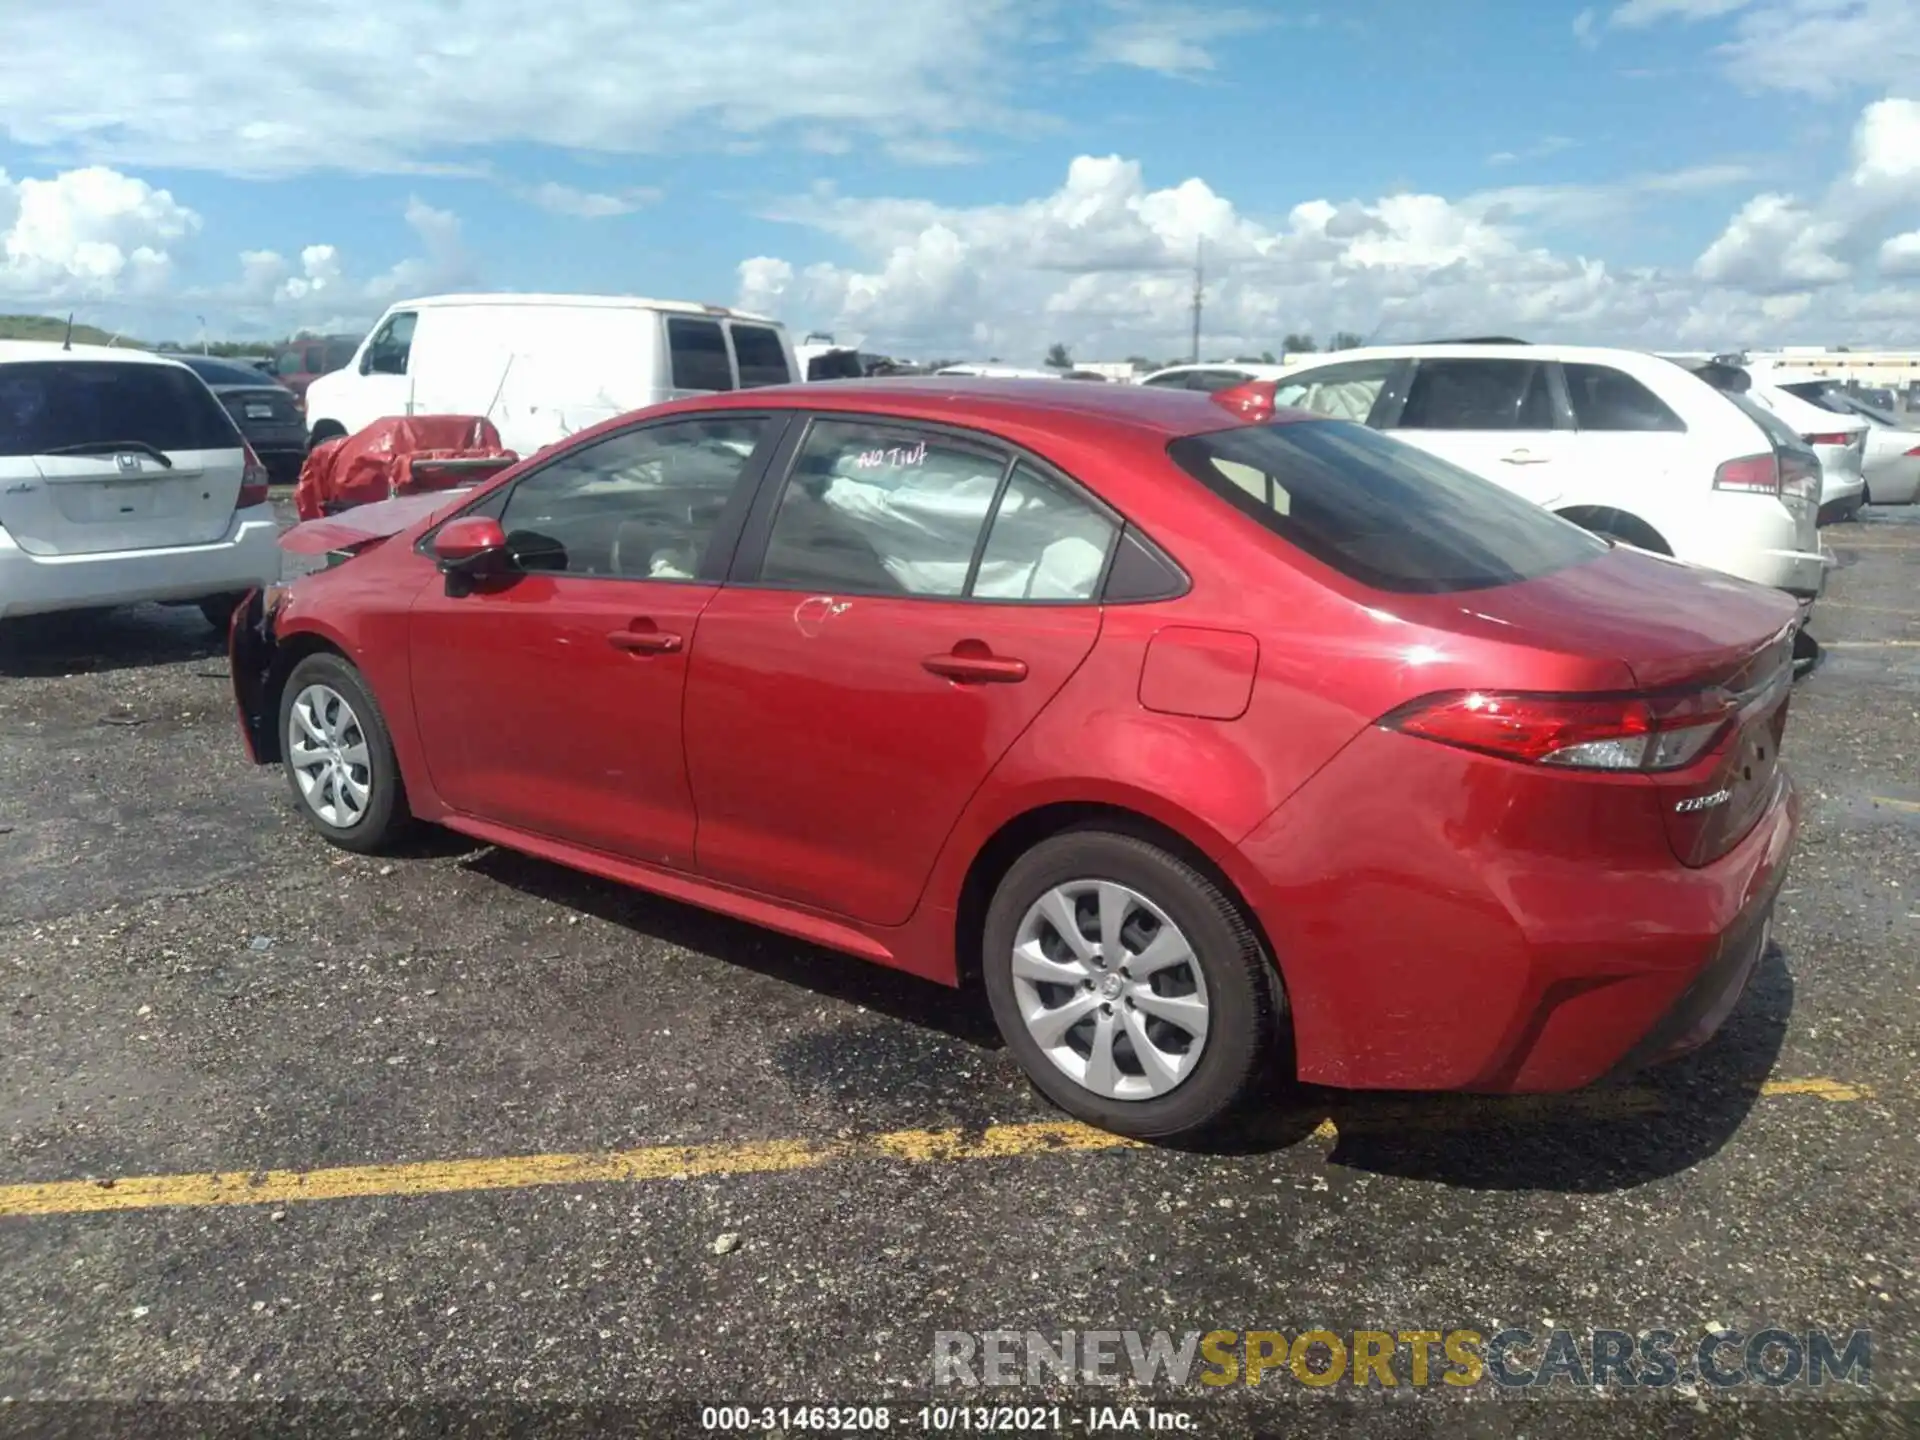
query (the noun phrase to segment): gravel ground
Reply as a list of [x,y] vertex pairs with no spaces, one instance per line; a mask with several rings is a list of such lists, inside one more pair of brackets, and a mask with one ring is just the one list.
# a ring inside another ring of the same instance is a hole
[[[101,1434],[370,1422],[368,1433],[429,1433],[435,1426],[700,1428],[697,1403],[893,1403],[895,1428],[918,1428],[936,1330],[972,1330],[1620,1329],[1872,1330],[1872,1387],[1830,1386],[1825,1399],[1683,1384],[1658,1393],[1422,1389],[1366,1398],[1273,1375],[1260,1390],[1159,1392],[1203,1433],[1653,1433],[1887,1433],[1915,1425],[1919,1151],[1913,1115],[1920,1023],[1920,513],[1878,512],[1825,533],[1841,562],[1813,628],[1830,648],[1797,693],[1788,751],[1810,818],[1765,968],[1715,1045],[1614,1095],[1535,1104],[1300,1095],[1210,1153],[1136,1147],[919,1163],[854,1158],[788,1171],[253,1206],[0,1217],[0,1432]],[[280,775],[247,764],[234,726],[224,657],[195,612],[149,609],[22,628],[0,652],[0,1184],[846,1137],[1050,1121],[971,999],[510,854],[441,838],[385,861],[334,853],[299,825]],[[1089,1407],[1148,1395],[1060,1387],[961,1397],[1059,1400],[1063,1428],[1086,1434]],[[294,1399],[304,1412],[193,1403]],[[374,1411],[403,1399],[484,1409]],[[634,1405],[582,1419],[573,1406]]]

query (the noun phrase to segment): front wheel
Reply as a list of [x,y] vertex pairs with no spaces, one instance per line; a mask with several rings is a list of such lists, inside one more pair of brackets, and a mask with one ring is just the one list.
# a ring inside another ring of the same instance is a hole
[[1135,837],[1100,831],[1076,831],[1045,840],[1015,863],[997,889],[984,926],[983,978],[1000,1032],[1036,1086],[1062,1109],[1094,1125],[1140,1138],[1175,1138],[1207,1129],[1255,1090],[1283,1025],[1284,999],[1277,972],[1239,908],[1212,879],[1169,852]]
[[341,656],[325,653],[308,656],[295,667],[282,692],[279,717],[285,772],[306,822],[332,844],[357,853],[373,853],[387,846],[409,825],[409,811],[388,728],[360,672]]

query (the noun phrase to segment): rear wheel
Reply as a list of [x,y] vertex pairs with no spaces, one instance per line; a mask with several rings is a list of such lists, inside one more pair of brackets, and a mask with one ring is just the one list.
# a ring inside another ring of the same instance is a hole
[[1036,1086],[1064,1111],[1103,1128],[1142,1138],[1171,1138],[1205,1130],[1254,1091],[1280,1031],[1285,1004],[1276,971],[1238,907],[1212,879],[1181,859],[1139,838],[1102,831],[1076,831],[1044,840],[1013,865],[997,889],[985,922],[983,978],[1001,1034]]
[[346,433],[344,427],[336,422],[323,420],[316,423],[309,432],[308,447],[309,452],[325,441],[343,437]]
[[323,653],[310,656],[296,665],[282,692],[279,718],[285,772],[306,822],[332,844],[359,853],[377,852],[399,836],[411,821],[388,728],[359,671],[340,656]]

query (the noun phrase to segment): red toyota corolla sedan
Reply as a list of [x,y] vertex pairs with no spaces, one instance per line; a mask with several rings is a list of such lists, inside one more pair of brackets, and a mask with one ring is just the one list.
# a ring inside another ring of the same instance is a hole
[[390,501],[297,528],[290,546],[331,552],[330,567],[253,599],[235,618],[232,673],[252,757],[283,765],[304,818],[335,845],[370,852],[421,820],[956,985],[980,984],[1010,1048],[1042,1091],[1075,1116],[1134,1136],[1174,1136],[1221,1117],[1279,1052],[1303,1080],[1344,1087],[1509,1091],[1569,1089],[1701,1044],[1732,1009],[1761,955],[1797,828],[1797,803],[1779,754],[1791,686],[1791,598],[1598,539],[1482,480],[1358,425],[1273,410],[1271,385],[1207,395],[1113,386],[913,379],[755,390],[674,403],[607,422],[469,492]]

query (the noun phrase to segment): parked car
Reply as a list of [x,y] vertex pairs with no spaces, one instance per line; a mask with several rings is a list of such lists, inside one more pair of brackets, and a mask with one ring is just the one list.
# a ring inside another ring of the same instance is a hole
[[1357,349],[1288,368],[1276,382],[1277,403],[1366,424],[1480,475],[1590,530],[1623,543],[1785,590],[1810,612],[1828,573],[1816,535],[1820,474],[1805,467],[1803,447],[1784,451],[1753,416],[1681,366],[1651,355],[1618,349],[1476,342]]
[[669,399],[790,383],[802,375],[784,325],[760,315],[674,300],[644,300],[622,295],[437,295],[397,304],[383,316],[347,368],[317,379],[307,391],[307,429],[313,444],[391,415],[484,415],[494,423],[506,448],[528,455],[615,416]]
[[1862,393],[1820,381],[1793,383],[1783,387],[1803,399],[1837,413],[1864,419],[1868,425],[1862,466],[1864,503],[1880,505],[1911,504],[1920,498],[1920,431],[1896,412],[1860,399]]
[[207,385],[185,365],[153,354],[121,348],[0,341],[0,618],[155,601],[197,603],[214,625],[224,627],[243,593],[279,577],[278,523],[268,500],[268,473]]
[[933,372],[937,376],[1001,379],[1060,379],[1061,372],[1054,370],[1029,368],[991,363],[984,364],[967,362],[950,365],[938,369]]
[[1211,393],[1257,380],[1278,379],[1299,368],[1298,363],[1224,363],[1220,364],[1190,364],[1167,367],[1141,377],[1136,384],[1159,388],[1196,390]]
[[306,452],[306,425],[295,397],[286,387],[244,362],[187,353],[169,355],[199,376],[224,406],[277,485],[292,485],[298,478]]
[[331,335],[297,338],[278,348],[272,357],[271,368],[279,381],[299,398],[303,407],[308,389],[314,380],[342,369],[351,363],[362,342],[362,337],[357,335]]
[[1207,1125],[1251,1091],[1274,1053],[1291,1053],[1302,1080],[1361,1088],[1533,1091],[1571,1088],[1703,1043],[1730,1010],[1757,964],[1796,835],[1797,801],[1780,759],[1796,605],[1778,592],[1607,542],[1441,460],[1356,424],[1273,411],[1270,385],[1209,395],[1047,382],[866,381],[692,399],[609,421],[464,496],[390,500],[293,530],[289,545],[330,550],[339,563],[250,601],[235,629],[231,672],[252,758],[281,765],[304,820],[335,846],[373,852],[424,820],[951,984],[980,982],[1009,1047],[1042,1091],[1075,1116],[1137,1136],[1175,1136]]
[[1864,419],[1848,413],[1837,413],[1807,401],[1776,382],[1766,369],[1749,369],[1753,383],[1742,393],[1789,424],[1816,453],[1821,463],[1819,523],[1825,525],[1851,519],[1865,502],[1864,459],[1868,426]]

